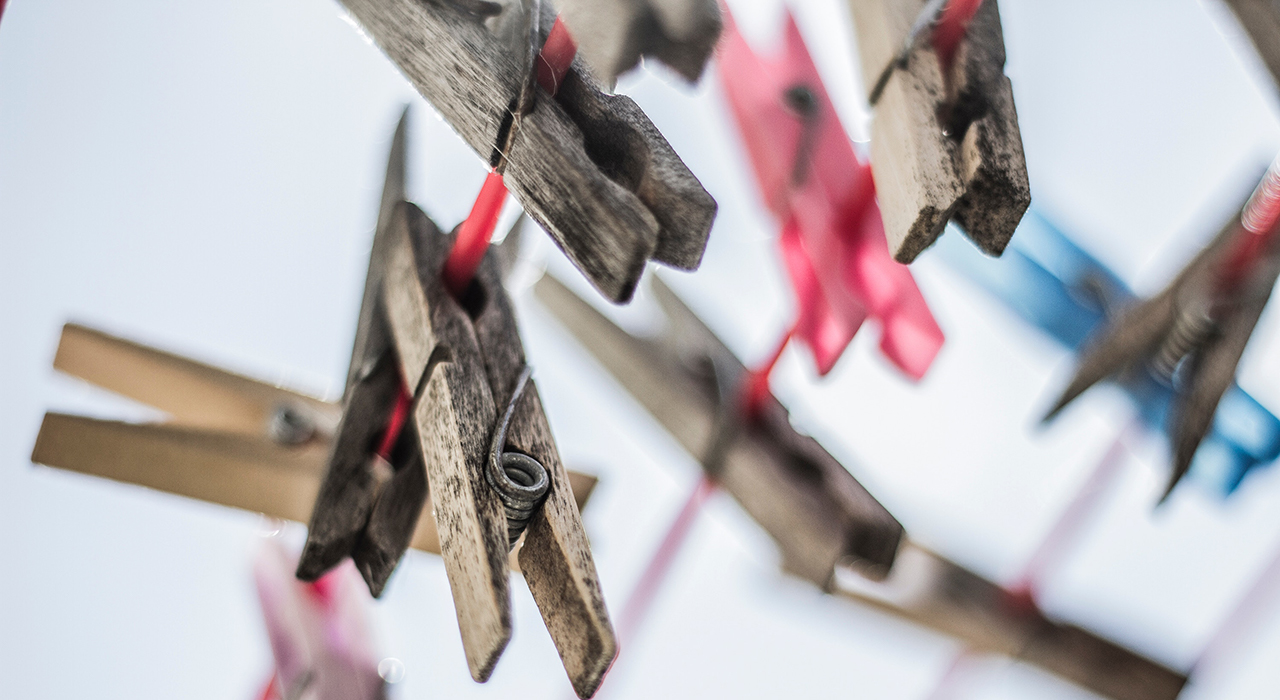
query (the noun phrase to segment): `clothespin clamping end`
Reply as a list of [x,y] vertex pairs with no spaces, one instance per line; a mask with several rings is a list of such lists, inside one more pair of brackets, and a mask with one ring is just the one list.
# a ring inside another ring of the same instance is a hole
[[342,0],[355,19],[463,139],[487,162],[529,216],[539,224],[602,294],[618,304],[629,301],[649,259],[690,271],[700,264],[717,205],[637,105],[626,96],[605,94],[575,55],[574,41],[549,7],[535,0],[431,2],[419,0]]
[[1160,502],[1165,500],[1186,473],[1211,426],[1223,394],[1233,385],[1237,366],[1280,273],[1280,163],[1277,158],[1239,212],[1204,250],[1197,254],[1161,293],[1121,311],[1090,343],[1081,356],[1076,373],[1045,419],[1049,420],[1091,386],[1111,376],[1147,373],[1173,390],[1174,398],[1169,414],[1173,459],[1171,477]]
[[891,252],[898,261],[908,264],[937,239],[948,221],[954,220],[985,253],[1000,256],[1031,200],[1011,83],[1004,74],[1005,52],[997,0],[849,0],[857,31],[863,76],[874,108],[871,139],[871,161]]
[[444,271],[459,234],[445,235],[420,209],[404,201],[405,120],[401,121],[394,139],[343,407],[328,469],[318,495],[298,573],[304,580],[314,579],[350,555],[376,595],[408,546],[428,493],[470,669],[477,682],[487,680],[511,635],[508,555],[524,533],[518,562],[577,692],[584,698],[593,694],[616,653],[616,643],[567,472],[562,465],[523,352],[510,300],[503,287],[496,253],[488,248],[466,285],[453,289]]
[[722,26],[718,0],[624,0],[620,2],[600,2],[596,0],[562,0],[558,6],[585,59],[599,79],[611,87],[619,75],[637,66],[643,56],[652,56],[665,63],[690,82],[697,82],[718,40]]

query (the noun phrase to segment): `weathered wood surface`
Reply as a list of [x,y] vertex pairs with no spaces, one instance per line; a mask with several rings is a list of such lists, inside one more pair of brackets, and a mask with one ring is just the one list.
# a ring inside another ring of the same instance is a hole
[[[436,523],[472,677],[486,680],[511,634],[509,593],[506,580],[507,524],[501,502],[485,479],[487,448],[500,408],[509,397],[525,363],[512,308],[501,283],[496,256],[487,254],[471,287],[456,302],[438,274],[452,244],[417,208],[404,202],[397,210],[382,292],[405,383],[415,388],[414,418],[426,464]],[[585,697],[594,693],[616,653],[616,642],[566,471],[561,464],[534,386],[520,398],[507,438],[506,448],[533,457],[548,470],[551,486],[547,499],[530,523],[520,555],[521,566],[576,691]]]
[[[1031,199],[1010,81],[1003,75],[1004,46],[996,0],[986,0],[974,18],[947,76],[928,38],[916,43],[906,68],[893,71],[875,106],[871,137],[871,163],[889,245],[896,259],[907,264],[936,240],[952,217],[987,254],[1001,255]],[[871,91],[886,66],[896,58],[909,31],[926,0],[848,0],[854,19],[865,86]]]
[[717,41],[723,25],[717,0],[558,0],[556,4],[564,21],[578,45],[578,49],[597,76],[608,85],[613,85],[619,75],[637,66],[643,56],[651,56],[665,63],[690,82],[698,81]]
[[[557,244],[602,293],[617,303],[629,300],[646,262],[651,258],[686,270],[698,267],[715,212],[715,202],[629,97],[602,94],[584,74],[585,64],[576,60],[568,82],[578,82],[579,89],[561,88],[554,99],[540,91],[532,112],[522,116],[507,155],[506,183],[528,214],[552,235]],[[450,125],[483,158],[494,162],[495,149],[525,80],[520,60],[476,18],[453,4],[406,0],[343,0],[352,15]],[[576,123],[574,115],[598,115],[590,122]]]
[[371,454],[372,447],[381,440],[398,397],[404,389],[382,302],[382,292],[394,210],[405,194],[408,112],[407,107],[393,136],[349,368],[342,403],[342,413],[298,565],[298,576],[305,580],[315,580],[350,555],[375,598],[379,597],[396,565],[406,551],[427,494],[424,466],[411,427],[403,431],[387,463]]
[[[810,437],[796,433],[780,403],[770,397],[763,410],[761,420],[734,435],[715,478],[778,544],[788,569],[826,589],[831,586],[836,564],[851,559],[872,576],[887,574],[902,534],[902,526],[861,486],[851,474]],[[709,445],[720,406],[711,363],[720,363],[719,375],[739,382],[745,368],[670,291],[656,284],[654,289],[666,312],[671,331],[665,339],[641,339],[623,331],[549,275],[536,283],[536,295],[612,375],[692,454],[701,458]]]
[[1280,4],[1273,0],[1223,0],[1236,15],[1242,27],[1249,36],[1261,59],[1271,75],[1276,87],[1280,88]]
[[1100,695],[1117,700],[1174,700],[1187,681],[1187,676],[1077,627],[1052,621],[1027,600],[1016,598],[995,584],[935,554],[908,542],[902,549],[888,579],[874,583],[854,574],[838,576],[838,593],[963,640],[974,651],[1004,655],[1031,663]]

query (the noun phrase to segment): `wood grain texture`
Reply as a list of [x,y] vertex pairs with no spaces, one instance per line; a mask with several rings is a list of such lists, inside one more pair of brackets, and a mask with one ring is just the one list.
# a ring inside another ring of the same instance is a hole
[[722,23],[717,0],[560,0],[556,4],[578,47],[595,74],[608,85],[613,85],[619,75],[637,66],[643,56],[651,56],[665,63],[691,83],[699,79],[720,34]]
[[[890,249],[899,262],[909,263],[937,239],[952,216],[985,253],[1000,255],[1031,200],[1010,82],[1003,74],[1004,52],[997,2],[987,0],[976,15],[947,76],[929,40],[919,41],[911,52],[906,69],[894,70],[874,108],[870,159]],[[864,83],[870,89],[895,57],[926,0],[848,0],[855,24]]]
[[[629,301],[645,262],[656,254],[661,239],[680,238],[685,242],[662,249],[698,250],[697,258],[682,254],[674,264],[691,267],[700,259],[715,211],[714,202],[638,108],[620,111],[619,105],[635,106],[627,97],[603,95],[583,73],[585,65],[576,60],[571,73],[584,88],[550,97],[541,91],[532,112],[522,116],[509,149],[505,176],[509,187],[530,216],[540,224],[601,292],[616,302]],[[519,63],[481,23],[455,5],[418,0],[343,0],[355,19],[481,158],[491,161],[504,121],[508,120],[523,80]],[[607,129],[576,124],[570,113],[591,113],[597,109],[610,116]],[[678,201],[652,200],[649,193],[662,191],[654,182],[685,195]],[[698,210],[695,216],[682,215],[673,220],[661,210],[678,204]]]
[[1029,601],[1015,598],[999,586],[917,545],[906,543],[887,581],[873,583],[856,576],[840,576],[839,593],[962,640],[974,651],[1004,655],[1031,663],[1100,695],[1117,700],[1174,700],[1188,679],[1184,675],[1078,627],[1051,621]]
[[[831,586],[836,564],[852,559],[871,575],[887,573],[902,535],[901,525],[835,460],[814,439],[796,433],[781,405],[769,398],[760,421],[736,433],[715,478],[778,544],[788,569],[826,589]],[[638,338],[623,331],[551,277],[544,277],[535,288],[536,294],[614,377],[693,455],[702,456],[710,441],[720,402],[709,363],[721,362],[720,374],[736,382],[746,369],[670,291],[655,284],[655,296],[662,302],[672,331],[665,339],[653,340]]]

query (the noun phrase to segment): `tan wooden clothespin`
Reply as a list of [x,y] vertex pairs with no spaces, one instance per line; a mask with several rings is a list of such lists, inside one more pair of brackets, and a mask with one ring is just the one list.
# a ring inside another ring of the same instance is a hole
[[863,76],[874,110],[871,132],[871,164],[890,249],[899,262],[908,263],[936,240],[949,220],[954,220],[983,251],[1000,256],[1031,200],[1011,83],[1004,74],[1005,52],[997,0],[985,0],[972,17],[950,59],[937,51],[933,28],[948,3],[942,0],[849,0],[855,26]]

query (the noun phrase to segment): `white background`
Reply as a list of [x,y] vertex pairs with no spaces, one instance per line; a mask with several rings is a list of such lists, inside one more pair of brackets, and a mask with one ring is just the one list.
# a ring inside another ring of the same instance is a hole
[[[259,516],[30,465],[29,454],[45,409],[144,419],[149,412],[52,372],[50,365],[61,323],[73,319],[291,386],[333,396],[345,372],[390,133],[404,103],[414,104],[409,192],[445,228],[466,215],[485,168],[330,0],[226,0],[222,2],[12,0],[0,24],[0,535],[0,696],[19,698],[251,698],[271,664],[248,569],[263,526]],[[1233,20],[1214,0],[1007,0],[1000,6],[1035,202],[1144,293],[1157,290],[1216,229],[1252,171],[1280,150],[1276,90]],[[900,519],[914,538],[997,580],[1009,581],[1130,414],[1115,391],[1096,390],[1045,431],[1034,424],[1071,369],[1067,355],[925,253],[913,269],[948,339],[927,379],[912,386],[876,353],[876,329],[865,329],[831,376],[819,383],[805,354],[788,351],[773,385],[803,429],[817,435]],[[781,576],[772,543],[722,494],[700,520],[640,636],[624,652],[605,691],[612,697],[827,697],[921,700],[949,664],[958,644]],[[1055,615],[1108,634],[1166,663],[1186,669],[1280,543],[1280,472],[1257,472],[1228,503],[1186,486],[1159,512],[1151,507],[1166,472],[1161,440],[1142,440],[1077,550],[1048,582],[1043,603]],[[696,464],[520,289],[516,289],[525,341],[565,461],[603,479],[585,515],[606,594],[616,612],[696,477]],[[623,79],[619,89],[636,98],[721,205],[702,271],[664,275],[748,362],[765,356],[792,310],[775,250],[776,226],[762,206],[713,73],[692,89],[658,66]],[[429,555],[411,554],[373,611],[381,649],[407,667],[395,698],[568,697],[568,685],[527,591],[516,584],[515,636],[489,685],[475,685],[467,674],[442,566]],[[840,0],[807,0],[793,8],[854,140],[866,133],[847,12]],[[1255,633],[1185,694],[1197,698],[1270,698],[1280,680],[1280,617],[1269,607],[1254,615]],[[991,659],[970,670],[959,690],[964,698],[1082,697],[1083,692],[1026,667]],[[1280,409],[1277,313],[1265,314],[1242,366],[1241,384],[1272,410]],[[783,9],[778,0],[731,3],[748,36],[764,49],[777,39]],[[586,291],[578,275],[536,230],[529,253]],[[622,314],[641,324],[652,309],[643,296]]]

